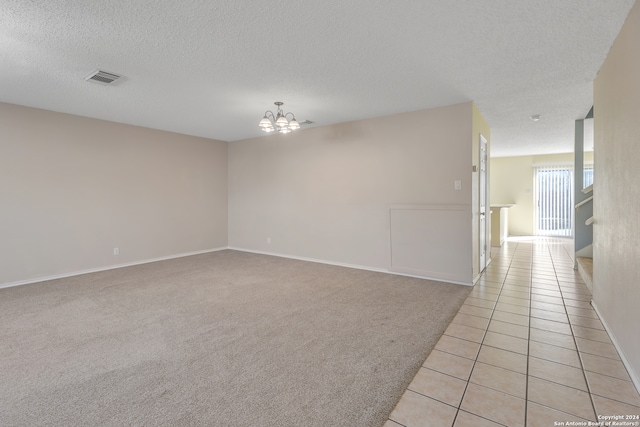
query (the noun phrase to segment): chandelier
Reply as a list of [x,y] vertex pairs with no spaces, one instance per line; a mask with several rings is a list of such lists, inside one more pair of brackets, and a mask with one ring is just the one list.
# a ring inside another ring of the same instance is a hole
[[[265,132],[272,132],[276,130],[281,133],[285,134],[300,128],[299,124],[296,120],[294,114],[290,112],[284,113],[281,107],[284,102],[277,102],[273,103],[277,106],[277,111],[275,114],[271,111],[266,111],[263,118],[259,123],[261,130]],[[291,116],[291,121],[286,117]]]

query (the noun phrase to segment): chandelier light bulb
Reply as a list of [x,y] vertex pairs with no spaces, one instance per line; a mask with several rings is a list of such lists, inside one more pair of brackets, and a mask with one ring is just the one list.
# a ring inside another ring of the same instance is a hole
[[[266,111],[262,119],[259,121],[259,126],[263,132],[272,132],[276,130],[281,133],[289,133],[295,130],[300,129],[300,125],[295,118],[294,114],[290,112],[285,113],[281,107],[284,104],[281,102],[275,102],[277,109],[275,113],[271,111]],[[291,120],[286,119],[290,114]]]

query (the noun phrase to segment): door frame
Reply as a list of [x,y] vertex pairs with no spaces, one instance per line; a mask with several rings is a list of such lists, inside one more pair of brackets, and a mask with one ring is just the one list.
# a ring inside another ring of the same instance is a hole
[[478,179],[479,191],[479,222],[478,229],[479,237],[478,241],[479,249],[479,272],[482,273],[490,262],[490,254],[487,253],[490,243],[490,217],[486,214],[490,213],[488,167],[488,143],[486,138],[481,133],[479,136],[479,167],[478,171],[479,175]]

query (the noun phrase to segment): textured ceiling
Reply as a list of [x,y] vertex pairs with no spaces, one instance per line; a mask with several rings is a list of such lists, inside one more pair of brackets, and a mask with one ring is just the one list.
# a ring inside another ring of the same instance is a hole
[[[517,1],[495,0],[350,0],[249,2],[238,0],[111,0],[103,3],[92,0],[0,0],[0,101],[228,141],[261,135],[256,123],[275,101],[285,101],[285,111],[293,111],[299,121],[307,119],[319,126],[410,111],[474,100],[492,128],[492,156],[572,152],[574,120],[585,116],[592,104],[592,82],[635,0],[541,0]],[[112,87],[86,82],[83,77],[96,68],[126,76]],[[542,119],[534,124],[528,117],[539,113]]]

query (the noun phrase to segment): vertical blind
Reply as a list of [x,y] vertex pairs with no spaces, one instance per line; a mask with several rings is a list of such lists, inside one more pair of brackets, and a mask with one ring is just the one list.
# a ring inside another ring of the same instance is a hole
[[574,216],[573,197],[573,165],[554,165],[552,166],[534,166],[535,193],[536,197],[535,216],[535,234],[547,236],[562,236],[571,237],[573,233],[573,220]]

